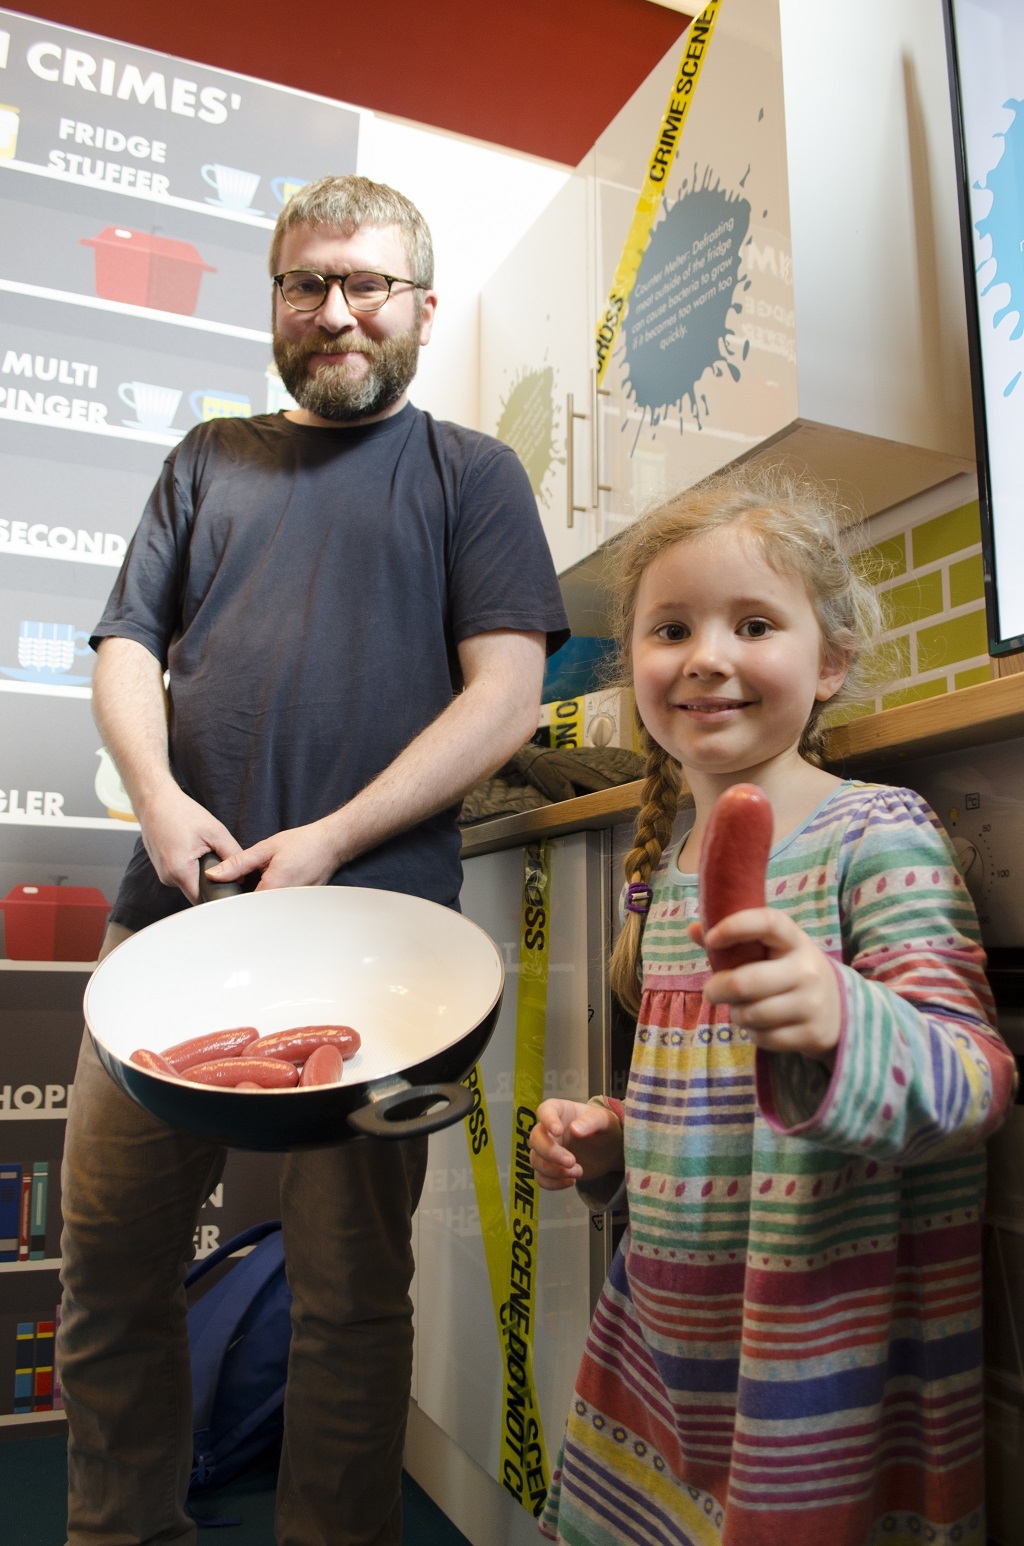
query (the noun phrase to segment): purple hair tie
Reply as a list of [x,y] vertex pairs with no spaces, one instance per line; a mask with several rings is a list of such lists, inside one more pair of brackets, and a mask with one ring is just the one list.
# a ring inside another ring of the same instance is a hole
[[627,887],[625,905],[625,910],[641,915],[646,914],[651,904],[653,892],[648,884],[640,882],[631,882]]

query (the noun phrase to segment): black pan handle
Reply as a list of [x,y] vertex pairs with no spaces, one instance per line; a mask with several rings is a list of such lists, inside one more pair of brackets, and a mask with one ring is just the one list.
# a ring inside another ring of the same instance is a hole
[[215,882],[207,878],[207,870],[221,862],[220,856],[213,852],[208,852],[199,859],[199,902],[208,902],[253,891],[260,878],[258,871],[244,877],[239,882]]
[[[473,1108],[473,1094],[462,1083],[435,1083],[417,1086],[404,1085],[354,1110],[348,1114],[348,1123],[363,1135],[378,1138],[406,1138],[432,1133],[454,1124],[466,1117]],[[403,1109],[413,1107],[412,1115],[402,1116]],[[436,1107],[438,1102],[446,1103],[439,1109],[423,1109]]]

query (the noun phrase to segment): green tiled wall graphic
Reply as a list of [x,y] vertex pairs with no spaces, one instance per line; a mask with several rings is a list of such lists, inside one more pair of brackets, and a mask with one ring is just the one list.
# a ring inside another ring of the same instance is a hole
[[[884,636],[891,679],[876,699],[853,712],[864,713],[943,694],[990,678],[981,547],[980,515],[977,500],[923,521],[858,552],[852,560],[879,592],[887,630]],[[850,710],[837,712],[836,718],[849,717]]]

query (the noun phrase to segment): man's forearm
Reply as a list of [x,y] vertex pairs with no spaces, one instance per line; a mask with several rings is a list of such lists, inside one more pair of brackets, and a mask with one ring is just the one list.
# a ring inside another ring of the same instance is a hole
[[95,668],[93,686],[93,714],[105,746],[112,756],[137,815],[174,781],[169,764],[166,697],[160,663],[147,649],[131,640],[110,637],[101,643]]
[[325,835],[340,865],[452,805],[504,763],[536,731],[537,711],[532,694],[511,709],[506,695],[494,690],[493,684],[467,687],[389,766],[348,803],[322,820]]
[[143,647],[129,640],[110,638],[100,646],[94,685],[94,714],[105,743],[115,761],[141,827],[143,842],[161,884],[179,889],[190,902],[198,901],[198,866],[201,856],[211,851],[227,857],[240,849],[233,835],[213,813],[183,793],[169,766],[166,701],[161,664]]
[[507,760],[535,731],[543,676],[544,635],[498,631],[465,641],[458,648],[466,687],[378,776],[338,810],[305,825],[279,832],[226,860],[213,874],[214,880],[232,881],[255,869],[262,870],[260,888],[325,884],[346,863],[459,801],[468,790]]

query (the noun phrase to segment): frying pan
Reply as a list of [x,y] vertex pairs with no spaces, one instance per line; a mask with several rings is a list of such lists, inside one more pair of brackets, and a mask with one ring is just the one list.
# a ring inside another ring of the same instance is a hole
[[[215,887],[204,879],[201,894],[219,899],[178,913],[130,936],[97,966],[86,987],[84,1006],[88,1030],[105,1069],[133,1100],[167,1124],[229,1147],[277,1151],[337,1144],[357,1136],[408,1138],[454,1124],[470,1112],[473,1097],[461,1083],[486,1048],[498,1017],[504,985],[503,957],[485,931],[450,908],[397,892],[330,886],[239,893],[239,887]],[[128,1060],[139,1047],[159,1052],[187,1038],[248,1024],[262,1035],[306,1024],[347,1024],[358,1030],[363,1041],[339,1085],[256,1092],[202,1086],[142,1069]]]

